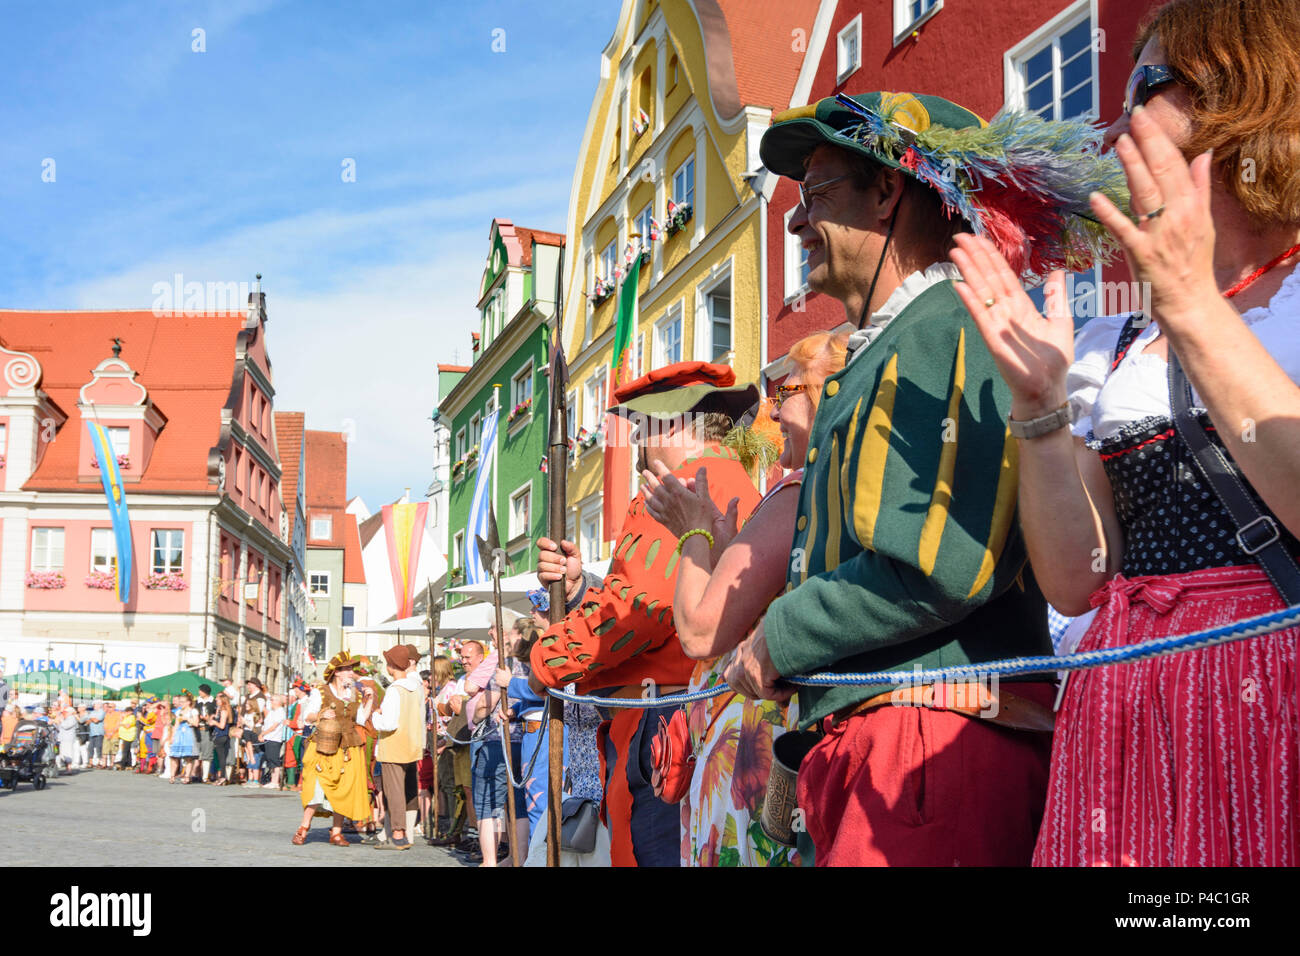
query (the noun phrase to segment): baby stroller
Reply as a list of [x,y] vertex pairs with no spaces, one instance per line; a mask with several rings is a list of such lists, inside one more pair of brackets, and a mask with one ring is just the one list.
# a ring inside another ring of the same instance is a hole
[[15,728],[12,740],[0,754],[0,785],[16,791],[19,781],[31,782],[35,790],[45,789],[47,767],[53,755],[53,746],[48,726],[36,720],[23,720]]

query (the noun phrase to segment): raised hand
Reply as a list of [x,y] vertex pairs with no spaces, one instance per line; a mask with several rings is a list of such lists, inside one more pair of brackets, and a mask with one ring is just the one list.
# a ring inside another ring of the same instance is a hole
[[1134,281],[1149,283],[1152,308],[1156,320],[1174,315],[1204,313],[1204,305],[1219,295],[1213,272],[1215,233],[1211,211],[1211,153],[1203,153],[1188,164],[1178,148],[1158,124],[1137,107],[1129,120],[1132,137],[1124,133],[1115,144],[1115,151],[1125,171],[1130,189],[1132,211],[1138,218],[1137,224],[1101,193],[1093,193],[1089,201],[1097,217],[1125,248]]
[[1046,315],[1041,315],[1001,253],[989,239],[960,233],[950,256],[965,280],[953,286],[971,315],[1012,394],[1011,417],[1023,421],[1048,414],[1067,402],[1066,373],[1073,359],[1073,325],[1065,290],[1064,272],[1056,271],[1049,276],[1045,287]]

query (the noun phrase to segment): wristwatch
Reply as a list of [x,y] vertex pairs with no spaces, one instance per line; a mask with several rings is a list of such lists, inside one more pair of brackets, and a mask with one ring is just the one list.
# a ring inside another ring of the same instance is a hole
[[1069,403],[1067,402],[1049,414],[1025,421],[1019,421],[1009,418],[1008,427],[1010,434],[1017,439],[1033,439],[1072,425],[1072,417]]

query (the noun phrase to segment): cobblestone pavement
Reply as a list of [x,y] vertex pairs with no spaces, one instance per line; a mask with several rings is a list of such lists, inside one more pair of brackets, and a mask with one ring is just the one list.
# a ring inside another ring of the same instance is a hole
[[430,847],[418,838],[411,850],[384,853],[355,842],[348,849],[328,845],[328,820],[317,817],[305,846],[295,847],[289,842],[301,819],[301,805],[298,793],[202,785],[172,785],[166,780],[118,771],[96,770],[61,774],[39,793],[28,783],[20,783],[16,791],[0,790],[0,860],[11,866],[121,865],[202,866],[462,866],[449,849]]

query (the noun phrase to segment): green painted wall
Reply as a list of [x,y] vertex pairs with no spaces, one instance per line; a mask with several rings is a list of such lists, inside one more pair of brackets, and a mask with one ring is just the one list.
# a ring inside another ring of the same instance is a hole
[[[484,355],[475,366],[474,375],[482,371],[479,366],[490,360],[492,373],[452,420],[453,457],[457,432],[467,429],[474,413],[484,417],[495,384],[501,384],[501,410],[498,427],[497,493],[493,505],[502,542],[514,566],[512,574],[534,569],[537,555],[536,539],[544,534],[546,511],[546,478],[539,466],[546,451],[548,394],[547,383],[547,332],[541,318],[534,313],[517,319],[532,325],[523,344],[503,356]],[[466,528],[478,468],[476,462],[456,471],[454,461],[449,494],[448,551],[452,568],[464,566],[465,554],[454,554],[455,533]],[[532,407],[512,425],[507,419],[512,407],[510,378],[531,359],[533,384]],[[510,495],[526,484],[532,484],[529,530],[515,539],[510,536]]]

